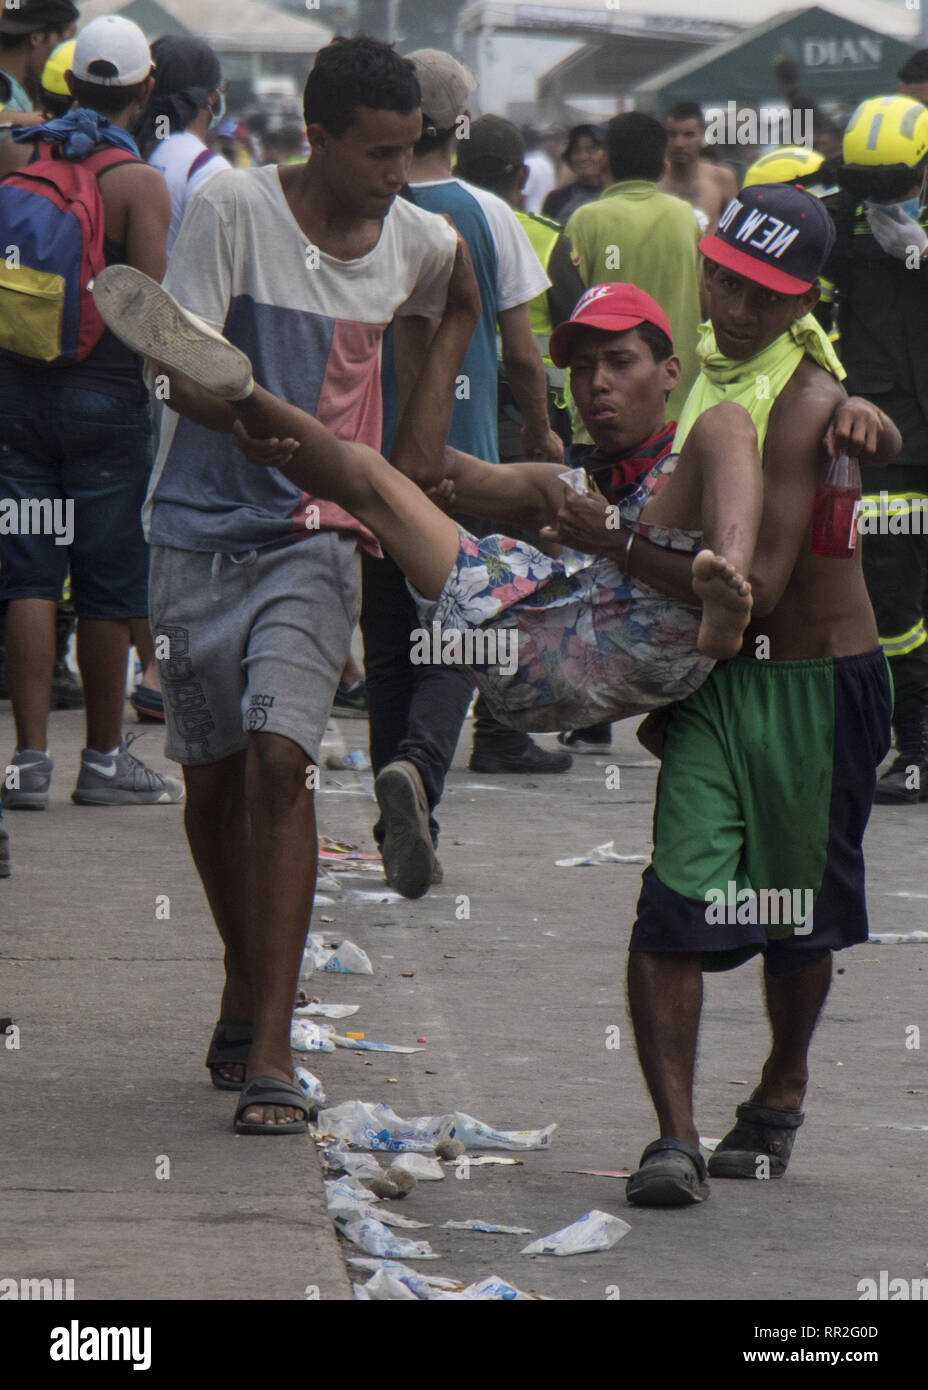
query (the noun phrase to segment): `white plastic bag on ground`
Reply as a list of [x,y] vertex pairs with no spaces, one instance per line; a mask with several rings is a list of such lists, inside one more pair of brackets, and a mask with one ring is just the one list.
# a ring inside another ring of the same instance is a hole
[[339,1214],[335,1219],[336,1228],[349,1240],[367,1253],[400,1260],[411,1259],[438,1259],[427,1241],[414,1241],[398,1236],[379,1220],[369,1217],[358,1219],[347,1219]]
[[879,944],[921,944],[928,943],[928,932],[920,930],[904,933],[882,933],[868,936],[869,942]]
[[445,1292],[437,1290],[429,1294],[430,1301],[538,1301],[539,1296],[522,1291],[495,1274],[491,1274],[483,1279],[468,1286],[459,1292]]
[[318,1002],[312,1002],[294,1009],[295,1017],[313,1017],[317,1016],[326,1018],[339,1019],[348,1017],[358,1012],[361,1006],[346,1004],[326,1004]]
[[[365,1257],[349,1257],[347,1263],[354,1268],[365,1270],[371,1270],[376,1273],[382,1270],[393,1278],[404,1284],[420,1299],[425,1300],[434,1296],[434,1291],[460,1291],[463,1286],[462,1281],[435,1275],[429,1275],[392,1260],[383,1260]],[[370,1283],[370,1279],[367,1284],[362,1287],[366,1289]]]
[[349,940],[342,940],[336,947],[326,947],[323,933],[309,933],[303,954],[300,975],[301,979],[307,978],[317,969],[330,973],[352,973],[373,975],[373,969],[370,959],[363,950]]
[[438,1160],[418,1153],[408,1153],[400,1156],[391,1164],[390,1168],[398,1168],[419,1179],[428,1181],[445,1179],[446,1174]]
[[323,1185],[327,1211],[330,1217],[345,1216],[354,1219],[369,1215],[373,1206],[379,1199],[365,1187],[357,1178],[346,1176],[333,1180],[325,1181]]
[[323,1150],[322,1156],[325,1163],[334,1168],[337,1163],[348,1175],[359,1178],[378,1177],[382,1172],[381,1166],[370,1152],[356,1153],[340,1149],[336,1144]]
[[419,1297],[409,1286],[394,1275],[384,1266],[374,1273],[363,1287],[368,1299],[376,1301],[419,1301]]
[[608,1249],[615,1245],[631,1228],[627,1222],[609,1213],[593,1209],[571,1225],[531,1243],[520,1252],[524,1255],[556,1255],[561,1256],[584,1253]]
[[335,1052],[335,1046],[333,1038],[334,1029],[329,1025],[317,1025],[305,1019],[292,1019],[291,1024],[291,1035],[290,1040],[291,1048],[298,1051]]
[[516,1150],[529,1150],[547,1147],[557,1126],[553,1124],[541,1130],[499,1131],[460,1111],[439,1116],[399,1117],[388,1105],[354,1100],[345,1102],[340,1106],[320,1112],[317,1123],[319,1133],[346,1140],[359,1147],[386,1152],[417,1152],[431,1155],[441,1139],[459,1138],[467,1147]]

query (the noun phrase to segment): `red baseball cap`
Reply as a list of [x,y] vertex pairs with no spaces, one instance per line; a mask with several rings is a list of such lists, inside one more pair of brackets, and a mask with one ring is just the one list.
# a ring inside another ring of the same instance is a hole
[[577,332],[583,328],[595,328],[605,332],[618,333],[626,331],[644,322],[650,323],[658,328],[672,341],[670,325],[664,312],[651,296],[630,283],[603,283],[590,288],[579,300],[568,320],[558,326],[550,336],[549,355],[558,368],[568,367]]

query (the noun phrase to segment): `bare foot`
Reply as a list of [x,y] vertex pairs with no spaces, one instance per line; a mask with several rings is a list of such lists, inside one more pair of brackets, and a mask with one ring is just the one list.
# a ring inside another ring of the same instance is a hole
[[717,660],[723,660],[735,656],[741,648],[744,632],[748,625],[753,602],[750,585],[730,563],[710,550],[706,549],[699,552],[694,559],[692,569],[692,585],[703,606],[697,645],[702,654]]

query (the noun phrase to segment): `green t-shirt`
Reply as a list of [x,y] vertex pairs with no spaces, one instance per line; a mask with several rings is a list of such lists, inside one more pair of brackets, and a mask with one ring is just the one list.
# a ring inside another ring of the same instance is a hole
[[698,242],[701,233],[691,204],[659,190],[652,181],[626,180],[607,187],[599,199],[574,211],[565,228],[580,259],[580,272],[586,288],[605,282],[630,282],[654,297],[669,319],[675,351],[682,365],[682,380],[668,401],[667,419],[677,419],[698,373],[697,348],[700,313],[698,284],[699,266]]

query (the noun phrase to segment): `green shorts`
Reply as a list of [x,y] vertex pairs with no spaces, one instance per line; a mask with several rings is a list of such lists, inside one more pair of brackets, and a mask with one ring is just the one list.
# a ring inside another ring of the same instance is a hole
[[889,750],[893,690],[885,657],[878,651],[855,656],[801,661],[768,661],[744,657],[719,666],[695,694],[673,706],[666,734],[655,810],[653,859],[644,876],[630,950],[699,952],[706,969],[727,969],[764,950],[771,974],[801,969],[830,951],[866,940],[868,931],[862,846],[879,764]]

